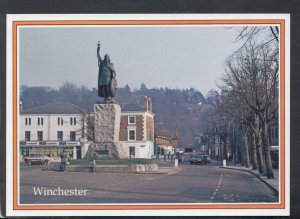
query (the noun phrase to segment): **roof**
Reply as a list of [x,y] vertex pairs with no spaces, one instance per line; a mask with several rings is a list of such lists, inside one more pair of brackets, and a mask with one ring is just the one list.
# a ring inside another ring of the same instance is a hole
[[22,111],[21,114],[81,114],[85,111],[84,110],[77,106],[71,103],[67,102],[53,102],[40,106],[36,107],[25,110]]
[[121,103],[120,106],[121,106],[121,110],[122,112],[131,111],[144,111],[142,112],[146,111],[145,108],[139,106],[131,103]]
[[170,139],[174,140],[177,139],[177,135],[176,133],[166,129],[160,130],[161,129],[156,129],[155,132],[155,136],[157,137],[161,137]]

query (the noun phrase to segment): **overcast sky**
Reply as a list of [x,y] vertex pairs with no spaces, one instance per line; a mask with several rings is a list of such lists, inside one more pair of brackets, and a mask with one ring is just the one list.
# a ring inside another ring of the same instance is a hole
[[21,28],[19,36],[20,42],[20,85],[37,86],[48,86],[57,88],[67,81],[80,85],[84,85],[90,88],[97,87],[98,68],[96,51],[98,39],[101,43],[101,52],[102,58],[107,52],[116,67],[118,87],[124,87],[127,83],[132,89],[139,88],[143,81],[149,88],[167,87],[172,88],[188,88],[193,87],[206,95],[207,91],[214,88],[223,71],[225,59],[235,51],[239,46],[234,40],[237,33],[236,28],[194,26],[142,27],[33,27]]

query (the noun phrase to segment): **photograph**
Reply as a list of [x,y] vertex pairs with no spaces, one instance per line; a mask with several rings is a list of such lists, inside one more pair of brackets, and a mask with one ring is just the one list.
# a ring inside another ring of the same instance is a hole
[[289,181],[288,160],[289,144],[286,138],[287,116],[289,107],[286,97],[289,84],[289,72],[287,58],[288,45],[287,40],[289,15],[262,15],[224,16],[179,16],[173,19],[162,15],[118,15],[81,16],[43,15],[11,15],[8,20],[11,25],[11,66],[12,75],[6,78],[12,85],[10,89],[12,123],[7,124],[12,130],[11,144],[8,151],[11,185],[13,210],[63,210],[121,210],[137,211],[186,210],[184,214],[199,215],[199,211],[209,210],[204,214],[216,215],[218,211],[228,215],[259,214],[267,209],[271,215],[288,214],[287,202]]

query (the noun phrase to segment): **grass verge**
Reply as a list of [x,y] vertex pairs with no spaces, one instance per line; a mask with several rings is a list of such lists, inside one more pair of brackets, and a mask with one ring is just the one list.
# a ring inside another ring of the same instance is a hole
[[[106,159],[102,158],[104,159],[96,159],[96,165],[120,165],[139,164],[150,164],[155,162],[149,159]],[[71,160],[69,161],[70,165],[83,165],[81,166],[91,165],[94,159],[74,159],[76,160]]]

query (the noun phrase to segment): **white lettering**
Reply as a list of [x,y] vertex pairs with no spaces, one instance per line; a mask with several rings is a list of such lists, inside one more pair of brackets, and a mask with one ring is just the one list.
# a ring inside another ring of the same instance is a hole
[[33,187],[33,191],[35,196],[39,195],[42,196],[42,195],[45,196],[83,196],[87,195],[87,189],[79,189],[75,188],[69,189],[63,189],[59,187],[55,188],[51,188],[39,187]]
[[35,188],[37,187],[33,187],[34,193],[36,197],[37,193],[39,193],[39,195],[42,195],[43,187],[40,189],[39,187]]

